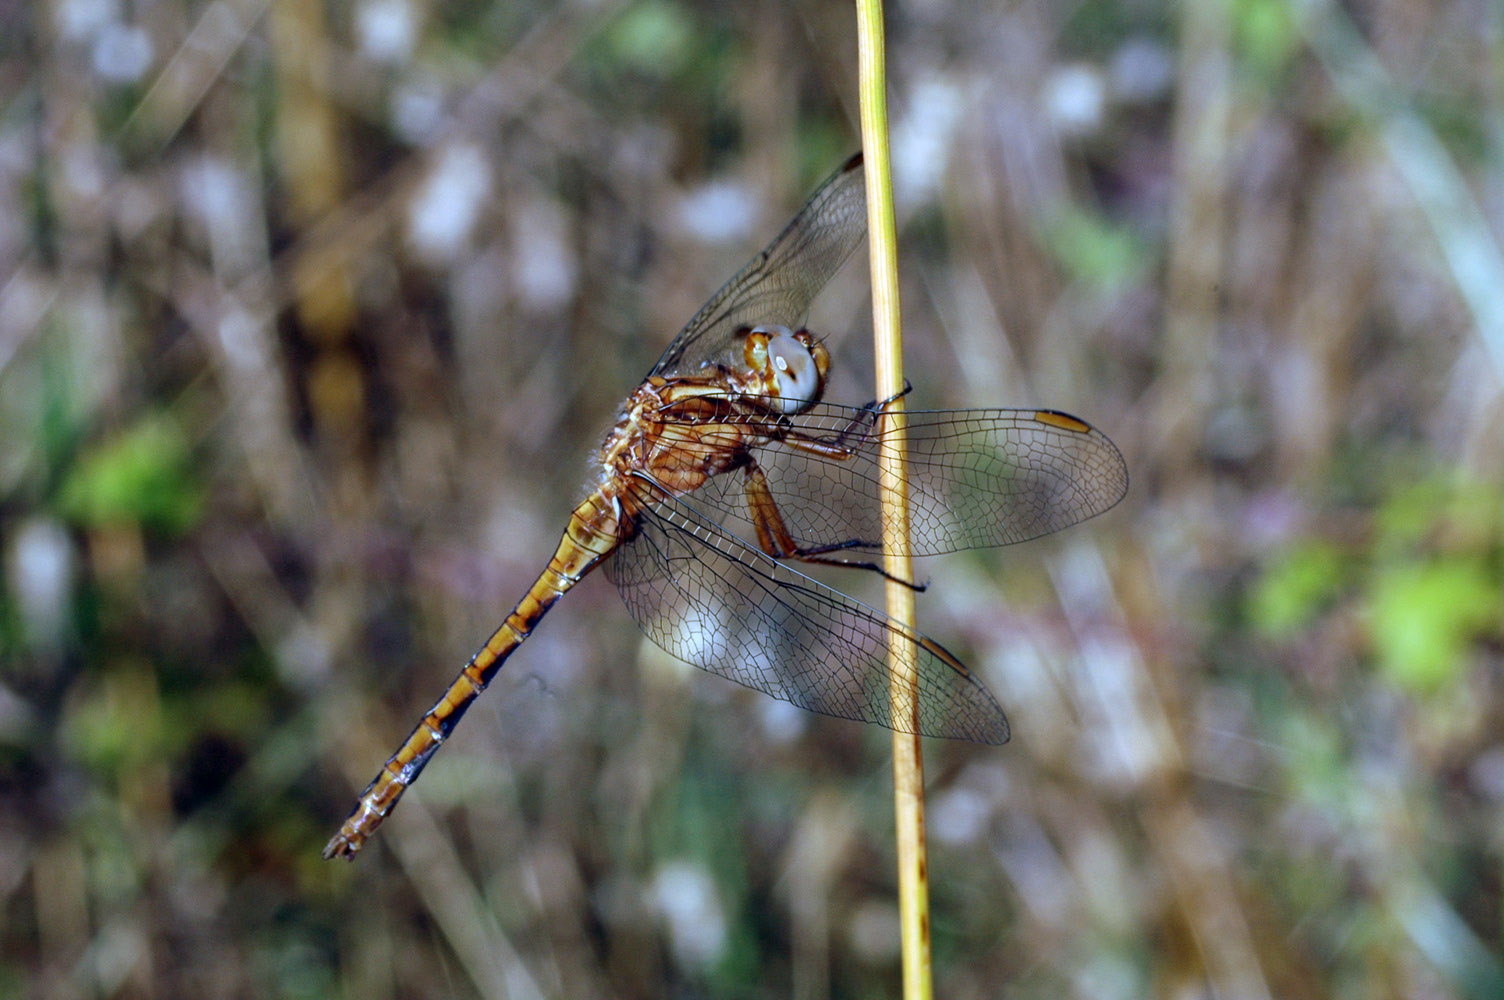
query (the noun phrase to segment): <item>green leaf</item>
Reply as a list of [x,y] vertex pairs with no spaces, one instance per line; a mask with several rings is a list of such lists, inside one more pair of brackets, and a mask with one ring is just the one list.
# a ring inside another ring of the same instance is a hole
[[1323,541],[1315,540],[1289,550],[1267,568],[1250,597],[1248,604],[1249,617],[1257,628],[1274,637],[1285,637],[1306,626],[1333,602],[1342,585],[1343,555],[1336,547]]
[[165,752],[168,733],[163,725],[155,676],[145,664],[134,663],[112,669],[75,690],[62,717],[60,729],[61,743],[68,757],[104,775],[115,777],[127,775],[148,761],[161,760]]
[[65,477],[59,498],[62,515],[76,523],[91,528],[132,524],[171,535],[187,531],[197,522],[203,507],[203,492],[192,476],[192,459],[187,438],[177,424],[163,415],[150,415],[84,454]]
[[1099,214],[1068,204],[1053,215],[1046,228],[1046,238],[1049,249],[1058,262],[1070,272],[1074,280],[1109,291],[1122,286],[1140,272],[1151,253],[1129,227],[1115,225]]
[[1263,81],[1272,81],[1283,72],[1298,49],[1299,41],[1299,27],[1292,6],[1282,0],[1240,0],[1234,6],[1234,31],[1236,47],[1241,59]]
[[625,65],[635,70],[660,79],[670,78],[680,70],[691,55],[695,39],[694,29],[681,7],[666,0],[647,0],[632,7],[612,25],[606,37],[611,55]]
[[1398,551],[1422,541],[1433,531],[1446,510],[1454,490],[1446,483],[1431,476],[1403,486],[1383,502],[1375,515],[1376,547],[1379,551]]
[[1420,693],[1431,692],[1456,681],[1462,673],[1465,649],[1484,628],[1497,625],[1501,611],[1497,585],[1478,562],[1462,559],[1421,564],[1404,564],[1382,571],[1372,585],[1369,603],[1370,632],[1382,671],[1399,686]]

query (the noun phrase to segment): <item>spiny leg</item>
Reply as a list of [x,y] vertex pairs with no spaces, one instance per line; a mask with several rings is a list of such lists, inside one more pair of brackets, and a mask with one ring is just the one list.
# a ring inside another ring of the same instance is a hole
[[904,389],[883,400],[870,402],[861,407],[839,432],[829,437],[817,436],[784,427],[776,435],[777,439],[788,447],[823,457],[844,461],[867,449],[871,443],[874,428],[893,403],[912,391],[912,384],[906,380]]
[[917,592],[923,592],[927,586],[889,574],[879,563],[835,558],[828,554],[855,548],[873,548],[878,544],[855,538],[812,546],[800,546],[789,532],[763,471],[750,457],[745,466],[745,490],[751,519],[761,549],[773,557],[782,559],[791,558],[810,563],[836,566],[873,572],[892,582],[898,583]]

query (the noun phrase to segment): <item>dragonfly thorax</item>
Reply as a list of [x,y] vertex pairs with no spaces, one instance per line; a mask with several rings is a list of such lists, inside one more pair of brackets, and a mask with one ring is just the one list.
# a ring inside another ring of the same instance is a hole
[[786,326],[769,324],[754,327],[746,332],[743,352],[746,369],[740,375],[738,388],[752,396],[761,397],[759,401],[775,412],[790,414],[801,412],[822,396],[830,361],[828,351],[806,330],[792,331]]

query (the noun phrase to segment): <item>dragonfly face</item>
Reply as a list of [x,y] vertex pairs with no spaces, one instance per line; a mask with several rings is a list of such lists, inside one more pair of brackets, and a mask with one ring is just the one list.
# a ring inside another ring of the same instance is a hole
[[[597,481],[572,512],[555,554],[532,587],[372,781],[323,854],[350,859],[381,823],[474,700],[557,600],[596,565],[602,565],[645,634],[666,651],[713,673],[816,712],[893,727],[915,717],[920,734],[995,743],[1006,742],[1010,730],[1001,708],[980,681],[941,644],[801,573],[798,564],[823,564],[879,573],[882,530],[877,452],[886,437],[903,432],[910,446],[907,473],[913,549],[916,556],[1019,542],[1058,530],[1111,508],[1127,491],[1123,457],[1104,435],[1075,417],[1048,410],[907,411],[902,430],[886,419],[886,403],[850,408],[821,401],[832,358],[802,324],[816,294],[865,238],[865,206],[860,157],[855,157],[825,183],[777,238],[702,306],[627,400],[600,450]],[[914,652],[920,702],[897,708],[890,702],[889,663],[899,645]]]
[[728,373],[728,382],[734,391],[744,394],[771,411],[790,415],[802,412],[822,397],[830,365],[829,352],[807,330],[791,331],[784,325],[771,324],[753,327],[746,332],[743,353],[745,369]]

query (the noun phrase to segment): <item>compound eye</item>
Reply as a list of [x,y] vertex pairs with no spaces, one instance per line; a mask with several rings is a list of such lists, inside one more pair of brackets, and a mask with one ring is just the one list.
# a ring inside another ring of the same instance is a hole
[[809,402],[819,398],[821,375],[809,348],[787,332],[781,332],[768,340],[767,348],[771,377],[779,398],[780,408],[786,413],[795,413],[805,408]]

